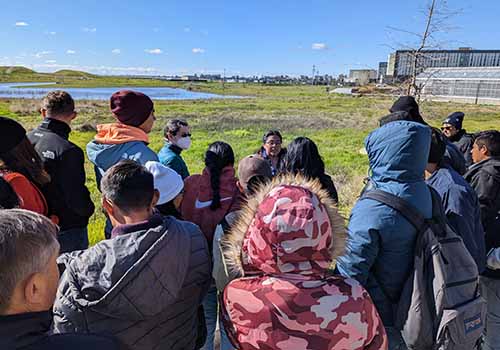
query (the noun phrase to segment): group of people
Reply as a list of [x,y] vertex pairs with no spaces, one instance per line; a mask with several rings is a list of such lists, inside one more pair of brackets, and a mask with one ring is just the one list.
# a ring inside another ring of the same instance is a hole
[[[52,91],[41,101],[42,124],[28,133],[16,120],[0,116],[0,337],[0,349],[214,349],[217,334],[221,349],[406,349],[408,345],[396,320],[396,307],[413,268],[416,246],[421,232],[401,211],[365,195],[375,190],[389,193],[415,208],[426,220],[434,219],[433,191],[438,193],[446,223],[462,239],[476,271],[481,274],[477,285],[488,307],[483,336],[476,343],[482,349],[500,349],[500,131],[491,130],[469,135],[462,127],[464,114],[457,111],[444,120],[441,130],[429,126],[421,116],[417,102],[407,95],[398,99],[376,129],[364,140],[370,166],[370,175],[346,226],[336,207],[340,198],[315,143],[307,137],[297,137],[284,148],[281,132],[272,129],[264,134],[261,148],[236,164],[232,146],[221,141],[211,143],[205,153],[203,173],[191,175],[181,153],[191,146],[191,128],[185,120],[171,119],[164,128],[165,146],[156,154],[148,145],[155,118],[153,100],[137,91],[123,90],[112,95],[109,106],[115,122],[97,125],[97,134],[86,148],[86,155],[94,167],[97,187],[102,194],[102,207],[106,215],[105,239],[90,248],[86,228],[95,208],[86,185],[85,152],[69,140],[72,122],[77,116],[73,99],[65,91]],[[482,318],[467,321],[476,330],[483,331]]]

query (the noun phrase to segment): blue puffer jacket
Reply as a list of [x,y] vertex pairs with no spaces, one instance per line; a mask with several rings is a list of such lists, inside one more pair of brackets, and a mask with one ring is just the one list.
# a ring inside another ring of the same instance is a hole
[[[397,299],[405,281],[412,268],[416,230],[401,214],[385,205],[370,199],[362,199],[357,202],[352,211],[349,224],[346,254],[337,260],[337,268],[342,275],[356,279],[365,286],[378,310],[385,326],[391,326],[393,322],[393,309],[391,301]],[[430,192],[424,180],[424,172],[427,162],[430,145],[431,129],[423,125],[406,121],[396,121],[385,125],[371,133],[365,141],[372,173],[371,182],[374,187],[399,196],[421,210],[422,215],[429,219],[432,215],[432,209]]]

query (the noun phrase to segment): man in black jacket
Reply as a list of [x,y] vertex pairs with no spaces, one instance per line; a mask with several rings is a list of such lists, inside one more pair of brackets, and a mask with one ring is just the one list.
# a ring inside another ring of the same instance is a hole
[[[493,248],[500,248],[500,132],[495,130],[490,130],[479,133],[476,137],[471,153],[474,164],[469,169],[464,178],[469,182],[476,192],[478,196],[481,209],[481,220],[485,231],[486,243],[486,251],[490,253]],[[500,349],[500,304],[500,270],[491,268],[499,262],[492,263],[488,257],[487,264],[487,268],[481,277],[481,293],[487,302],[487,319],[484,338],[486,349]]]
[[65,91],[50,91],[42,101],[41,113],[44,118],[42,124],[27,135],[29,139],[42,159],[45,167],[51,178],[51,184],[47,190],[53,192],[48,196],[51,209],[59,218],[59,225],[61,229],[58,237],[61,247],[61,253],[89,248],[87,228],[89,217],[94,213],[94,205],[91,200],[89,191],[85,185],[84,153],[78,146],[68,140],[71,129],[71,122],[77,115],[73,98]]
[[64,349],[79,350],[119,350],[119,343],[111,336],[81,335],[74,334],[56,335],[49,335],[53,317],[51,310],[56,294],[59,276],[59,272],[56,261],[59,251],[59,245],[56,238],[57,228],[50,220],[39,214],[25,210],[17,209],[0,210],[0,349],[5,350],[21,349],[26,350],[60,350]]
[[464,116],[464,112],[455,112],[451,114],[443,121],[441,129],[446,137],[450,141],[457,146],[464,156],[465,160],[465,165],[468,167],[473,164],[471,151],[474,143],[474,136],[466,132],[462,127]]

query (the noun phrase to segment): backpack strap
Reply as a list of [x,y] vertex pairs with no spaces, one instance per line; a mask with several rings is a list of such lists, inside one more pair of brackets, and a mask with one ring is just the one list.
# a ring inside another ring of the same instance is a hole
[[362,195],[361,200],[366,198],[374,200],[386,205],[393,209],[397,211],[402,215],[419,231],[426,225],[426,220],[420,213],[420,211],[408,202],[393,194],[378,189],[374,189],[366,192]]

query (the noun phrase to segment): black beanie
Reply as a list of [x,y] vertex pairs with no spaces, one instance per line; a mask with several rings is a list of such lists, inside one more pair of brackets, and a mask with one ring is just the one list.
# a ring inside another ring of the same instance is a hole
[[432,128],[431,142],[428,160],[428,164],[429,163],[439,164],[443,158],[446,150],[446,144],[445,137],[437,128]]
[[443,124],[450,124],[454,126],[457,130],[461,130],[464,117],[464,113],[462,112],[455,112],[451,114],[443,121]]
[[410,96],[401,96],[393,105],[390,109],[391,113],[403,111],[408,112],[410,119],[406,120],[411,121],[426,125],[428,125],[423,119],[419,111],[419,107],[414,97]]
[[21,143],[26,135],[26,131],[21,124],[12,119],[0,116],[0,131],[1,135],[0,140],[0,154],[7,152],[11,150]]

